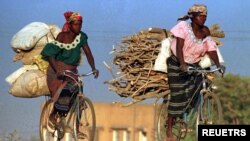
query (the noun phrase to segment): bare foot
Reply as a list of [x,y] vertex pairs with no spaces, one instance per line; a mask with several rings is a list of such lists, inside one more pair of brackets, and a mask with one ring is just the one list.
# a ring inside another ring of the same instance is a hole
[[166,141],[175,141],[177,140],[173,137],[168,137],[167,136]]

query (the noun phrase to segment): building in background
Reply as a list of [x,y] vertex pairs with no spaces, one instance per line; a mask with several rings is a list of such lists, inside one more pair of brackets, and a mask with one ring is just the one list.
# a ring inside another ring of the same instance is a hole
[[104,141],[102,140],[109,141],[155,141],[156,135],[156,125],[155,127],[156,119],[156,106],[153,105],[155,104],[136,104],[126,107],[122,107],[122,106],[118,104],[106,103],[94,103],[97,124],[97,128],[95,141]]

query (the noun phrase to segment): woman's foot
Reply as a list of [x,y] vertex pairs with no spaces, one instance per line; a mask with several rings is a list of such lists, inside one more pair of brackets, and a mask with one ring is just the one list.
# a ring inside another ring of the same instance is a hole
[[176,141],[176,140],[172,135],[172,137],[168,137],[167,136],[166,141]]
[[56,114],[55,113],[51,113],[48,120],[48,124],[47,127],[50,132],[54,132],[55,131],[56,119]]
[[87,135],[83,133],[78,131],[77,136],[78,139],[86,139],[87,137]]
[[172,129],[175,121],[175,118],[170,115],[168,115],[168,120],[166,121],[168,126],[167,125],[167,130],[166,134],[167,136],[166,141],[176,141],[176,140],[173,135]]

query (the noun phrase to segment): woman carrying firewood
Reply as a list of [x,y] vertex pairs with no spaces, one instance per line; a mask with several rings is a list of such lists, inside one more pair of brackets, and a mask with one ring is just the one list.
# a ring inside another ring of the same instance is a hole
[[[66,82],[69,80],[65,80],[62,74],[63,70],[70,70],[77,73],[77,67],[79,64],[81,56],[81,50],[83,50],[86,55],[89,64],[92,69],[95,78],[97,78],[99,73],[95,66],[94,58],[88,45],[87,40],[87,35],[81,31],[82,25],[82,16],[78,13],[69,11],[64,13],[66,21],[62,30],[58,35],[55,41],[47,44],[44,48],[41,53],[44,58],[49,61],[49,65],[47,71],[47,82],[51,95],[52,99],[55,102],[53,111],[49,118],[49,126],[52,131],[56,123],[55,118],[56,114],[67,114],[70,107],[65,106],[65,103],[58,102],[62,95],[58,90],[59,88],[62,89],[61,87],[68,87],[69,82]],[[71,96],[68,92],[65,97],[65,94],[63,98],[70,98]],[[60,95],[60,97],[56,99],[56,95]],[[62,85],[67,83],[67,85]]]
[[[210,36],[210,32],[208,27],[204,25],[207,17],[207,6],[200,4],[195,4],[189,8],[187,15],[182,17],[178,19],[179,23],[170,30],[173,35],[173,41],[171,42],[171,46],[172,56],[167,59],[168,71],[168,81],[171,93],[171,97],[168,109],[168,120],[166,121],[168,125],[167,133],[167,141],[175,141],[173,136],[172,129],[174,121],[177,117],[181,117],[189,103],[192,96],[196,94],[194,90],[198,89],[198,85],[201,81],[201,76],[192,74],[186,74],[188,66],[191,65],[197,66],[202,56],[207,53],[214,62],[217,67],[220,68],[221,73],[224,73],[225,67],[219,63],[218,56],[216,50],[216,43],[212,40]],[[185,21],[191,18],[191,22]],[[180,75],[184,73],[186,75]],[[191,107],[187,107],[190,109]]]

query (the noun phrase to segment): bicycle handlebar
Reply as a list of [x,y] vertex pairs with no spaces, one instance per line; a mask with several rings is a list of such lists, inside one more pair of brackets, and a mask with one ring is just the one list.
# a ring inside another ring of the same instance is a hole
[[68,73],[69,73],[79,77],[83,77],[92,75],[94,72],[92,71],[88,73],[80,74],[78,74],[72,71],[68,70],[64,70],[63,73],[64,75],[68,76],[67,72]]
[[216,68],[211,70],[204,69],[197,67],[188,66],[187,71],[188,72],[193,72],[206,73],[213,73],[220,70],[220,68]]
[[69,74],[71,74],[78,77],[78,78],[81,77],[89,76],[93,74],[95,72],[92,71],[88,73],[80,74],[74,72],[69,70],[64,70],[63,73],[63,75],[69,78],[70,78],[76,82],[80,81],[79,80],[77,81],[74,77]]

